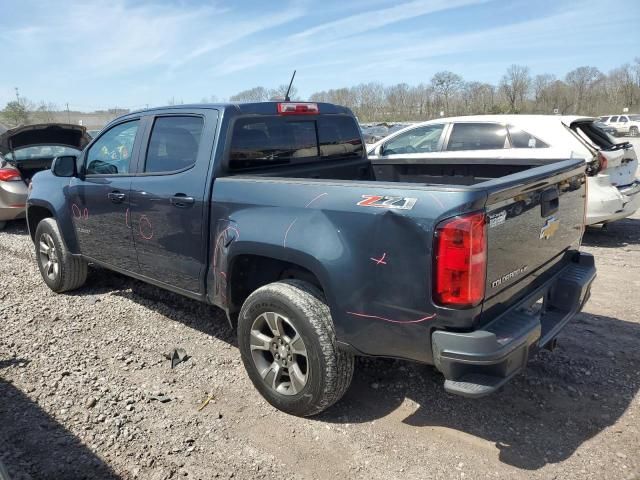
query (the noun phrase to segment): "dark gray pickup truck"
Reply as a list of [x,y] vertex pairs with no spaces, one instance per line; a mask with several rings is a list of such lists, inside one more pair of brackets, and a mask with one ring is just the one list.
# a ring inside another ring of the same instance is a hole
[[545,165],[525,161],[476,164],[460,159],[437,165],[413,164],[410,158],[372,165],[366,155],[358,126],[350,110],[329,103],[262,103],[167,107],[132,113],[113,121],[76,157],[56,157],[50,171],[36,174],[27,204],[28,223],[43,280],[56,293],[78,288],[85,282],[88,264],[98,265],[222,308],[237,331],[242,358],[253,384],[273,406],[296,415],[314,415],[339,400],[351,383],[355,355],[395,357],[434,365],[444,375],[446,391],[475,398],[495,391],[524,368],[535,349],[553,346],[556,335],[586,302],[596,272],[592,256],[579,252],[585,209],[585,163],[581,160],[562,160]]

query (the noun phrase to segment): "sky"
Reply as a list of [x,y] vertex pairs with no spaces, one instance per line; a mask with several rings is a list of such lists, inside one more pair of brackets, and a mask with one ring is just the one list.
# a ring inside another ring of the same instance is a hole
[[15,86],[21,96],[84,111],[120,107],[134,109],[167,104],[171,99],[188,103],[214,98],[221,101],[240,91],[259,85],[269,88],[288,82],[293,70],[297,70],[295,84],[302,99],[318,91],[376,81],[388,85],[404,82],[409,84],[428,83],[435,72],[449,69],[468,80],[496,83],[511,64],[529,65],[532,74],[551,73],[561,78],[571,69],[588,64],[606,72],[640,56],[640,1],[564,0],[241,0],[165,0],[161,1],[101,0],[0,0],[0,108],[15,97]]

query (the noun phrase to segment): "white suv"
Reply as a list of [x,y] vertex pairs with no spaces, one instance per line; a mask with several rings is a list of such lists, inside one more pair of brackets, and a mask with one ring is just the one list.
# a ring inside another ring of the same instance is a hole
[[625,114],[623,115],[617,115],[600,117],[600,120],[604,123],[614,128],[618,135],[629,135],[633,137],[637,137],[640,136],[640,114],[633,114],[629,115]]
[[465,163],[486,162],[517,166],[519,160],[538,160],[541,164],[568,158],[583,157],[587,163],[588,183],[587,225],[606,223],[632,215],[640,206],[640,181],[636,177],[638,162],[633,146],[627,142],[617,143],[593,123],[598,119],[588,117],[536,115],[480,115],[438,119],[412,125],[381,140],[370,147],[367,153],[375,168],[376,160],[381,159],[385,161],[411,159],[417,164],[424,163],[449,165],[459,163],[462,176]]

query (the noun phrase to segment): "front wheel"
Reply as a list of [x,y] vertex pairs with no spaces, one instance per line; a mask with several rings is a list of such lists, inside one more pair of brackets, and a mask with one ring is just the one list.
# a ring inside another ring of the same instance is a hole
[[287,280],[263,286],[249,296],[242,307],[239,317],[238,331],[239,343],[242,359],[249,376],[256,388],[271,405],[289,414],[300,416],[309,416],[317,414],[331,406],[342,397],[350,385],[354,368],[354,359],[351,354],[338,349],[329,308],[323,300],[321,292],[308,283],[295,280]]
[[35,236],[35,245],[37,262],[43,279],[49,288],[55,292],[59,293],[79,288],[85,283],[87,275],[87,263],[81,258],[75,257],[68,251],[58,228],[57,222],[52,218],[46,218],[37,225]]

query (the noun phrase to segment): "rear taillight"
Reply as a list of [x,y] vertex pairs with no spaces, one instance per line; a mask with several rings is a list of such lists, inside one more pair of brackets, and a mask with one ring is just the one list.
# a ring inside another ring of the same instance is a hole
[[21,176],[18,170],[11,168],[0,168],[0,181],[19,181],[21,180]]
[[282,115],[296,115],[319,114],[319,109],[317,103],[278,103],[278,113]]
[[608,161],[606,157],[600,152],[599,151],[597,156],[598,164],[597,173],[599,173],[604,170],[608,169]]
[[437,304],[458,308],[478,305],[484,299],[487,255],[486,228],[485,213],[478,212],[448,219],[437,225],[435,233],[434,256],[434,283],[433,294],[434,300]]

